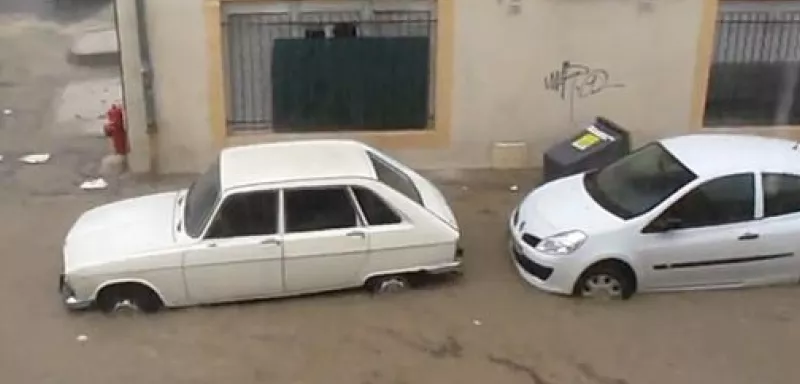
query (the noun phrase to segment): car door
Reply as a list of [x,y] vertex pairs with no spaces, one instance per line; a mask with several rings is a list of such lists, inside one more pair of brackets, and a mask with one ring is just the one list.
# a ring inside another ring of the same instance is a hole
[[362,278],[371,273],[398,270],[441,262],[428,256],[424,248],[425,237],[420,235],[409,219],[404,217],[399,209],[394,207],[373,190],[364,186],[352,186],[352,190],[364,219],[369,239],[369,259],[362,274]]
[[757,233],[758,223],[755,219],[756,195],[755,177],[753,173],[744,173],[720,177],[707,181],[685,194],[643,229],[637,240],[637,261],[645,271],[641,284],[645,289],[686,289],[715,286],[735,286],[743,283],[753,267],[752,258],[759,254],[762,242]]
[[748,281],[753,284],[765,284],[789,281],[796,281],[800,276],[800,243],[798,239],[800,235],[800,176],[786,173],[767,173],[761,173],[763,204],[763,214],[759,220],[756,233],[760,240],[760,251],[754,257],[759,258],[759,262],[753,262],[752,274],[748,277]]
[[349,188],[342,186],[319,187],[283,189],[284,231],[284,278],[286,290],[293,293],[323,291],[360,285],[359,273],[367,259],[369,244],[369,237],[359,218]]
[[198,303],[206,303],[261,298],[283,293],[282,254],[282,241],[278,230],[279,216],[279,191],[267,190],[233,194],[226,197],[211,222],[203,239],[184,254],[183,269],[188,293],[192,301]]

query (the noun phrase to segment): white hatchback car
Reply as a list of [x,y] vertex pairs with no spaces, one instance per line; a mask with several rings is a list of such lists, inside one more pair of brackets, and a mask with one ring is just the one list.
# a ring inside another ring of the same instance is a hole
[[363,286],[379,293],[407,288],[411,276],[457,271],[460,265],[459,230],[453,213],[439,190],[416,172],[372,148],[354,141],[319,140],[276,143],[224,149],[215,163],[186,190],[157,194],[121,201],[89,210],[78,219],[66,237],[64,248],[64,269],[59,284],[67,308],[80,309],[95,304],[104,311],[132,309],[150,312],[162,308],[293,295]]
[[796,284],[800,278],[800,156],[797,142],[744,135],[696,134],[672,138],[649,144],[603,168],[553,181],[533,190],[513,212],[510,219],[511,249],[519,273],[530,284],[550,292],[588,297],[628,298],[636,291],[684,290],[739,287],[791,282]]

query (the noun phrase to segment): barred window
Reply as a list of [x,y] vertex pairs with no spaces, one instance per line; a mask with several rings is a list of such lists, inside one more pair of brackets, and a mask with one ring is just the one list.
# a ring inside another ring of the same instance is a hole
[[316,3],[292,2],[281,4],[235,4],[224,7],[225,61],[228,127],[231,131],[254,130],[269,130],[277,132],[313,132],[337,130],[394,130],[425,129],[431,126],[434,116],[436,29],[435,1],[431,0],[415,0],[384,2],[342,0]]
[[800,51],[800,2],[785,2],[735,1],[737,2],[722,2],[718,16],[715,38],[715,47],[708,86],[704,124],[711,127],[788,125],[800,123]]

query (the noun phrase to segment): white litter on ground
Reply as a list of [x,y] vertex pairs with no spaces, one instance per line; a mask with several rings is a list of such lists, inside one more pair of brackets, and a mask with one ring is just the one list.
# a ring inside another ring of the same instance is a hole
[[3,113],[5,116],[9,116],[13,114],[13,110],[9,109],[5,109],[4,108]]
[[483,323],[479,320],[473,320],[473,324],[477,326],[483,325],[481,324]]
[[31,154],[21,157],[19,160],[24,163],[31,164],[41,164],[46,162],[50,159],[51,155],[48,153],[41,153],[39,154]]
[[96,178],[98,179],[93,179],[83,182],[80,186],[81,189],[86,190],[97,190],[104,189],[108,187],[108,183],[102,178]]
[[517,185],[513,185],[510,188],[509,187],[510,191],[514,192],[518,191],[518,187]]
[[76,340],[80,342],[84,342],[88,341],[88,336],[86,335],[81,334],[76,337]]
[[4,157],[1,155],[0,156],[0,162],[2,162]]

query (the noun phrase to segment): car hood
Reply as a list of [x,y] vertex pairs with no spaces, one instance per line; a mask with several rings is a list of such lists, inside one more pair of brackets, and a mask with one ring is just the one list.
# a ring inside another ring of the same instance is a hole
[[169,192],[128,199],[94,208],[81,215],[67,234],[64,247],[64,265],[65,273],[79,269],[98,265],[127,258],[133,256],[165,250],[176,243],[173,231],[174,214],[178,192]]
[[610,213],[597,204],[587,192],[583,184],[583,174],[578,174],[547,183],[534,190],[524,199],[519,208],[519,223],[525,221],[525,231],[540,238],[571,230],[580,230],[586,233],[595,233],[613,229],[623,224],[624,220]]

